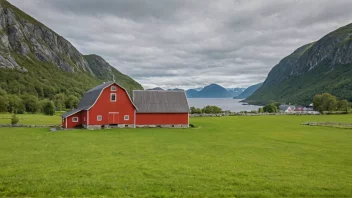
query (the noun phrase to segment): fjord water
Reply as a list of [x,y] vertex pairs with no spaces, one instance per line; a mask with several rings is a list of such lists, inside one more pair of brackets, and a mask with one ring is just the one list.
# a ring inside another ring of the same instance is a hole
[[229,110],[232,112],[249,111],[256,110],[256,111],[262,106],[248,105],[242,105],[245,104],[241,102],[240,103],[241,99],[223,98],[222,98],[189,98],[187,99],[190,107],[194,106],[194,107],[198,108],[202,108],[208,105],[214,105],[219,107],[222,108],[223,111]]

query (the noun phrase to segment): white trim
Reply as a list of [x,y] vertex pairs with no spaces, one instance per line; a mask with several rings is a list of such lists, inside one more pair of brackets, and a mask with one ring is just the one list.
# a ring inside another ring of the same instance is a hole
[[[97,121],[101,122],[103,120],[103,116],[101,115],[97,115]],[[100,118],[100,119],[99,120],[99,118]]]
[[[129,121],[130,119],[129,115],[124,115],[124,121]],[[126,120],[126,118],[127,118],[127,119]]]
[[[110,102],[116,102],[117,100],[117,94],[115,93],[110,93]],[[112,96],[115,96],[115,99],[113,100],[112,101]]]
[[134,110],[134,128],[136,128],[136,110]]
[[[77,117],[72,117],[72,122],[76,123],[79,122],[79,118]],[[74,119],[77,119],[77,121],[74,121]]]
[[[111,86],[110,91],[117,91],[117,86]],[[114,90],[111,88],[116,88]]]

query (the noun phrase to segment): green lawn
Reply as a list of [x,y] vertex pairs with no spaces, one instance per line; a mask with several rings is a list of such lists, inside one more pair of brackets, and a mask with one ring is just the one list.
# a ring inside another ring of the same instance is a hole
[[[63,113],[58,112],[53,116],[48,116],[41,114],[20,114],[16,115],[18,116],[20,120],[18,124],[27,124],[54,125],[60,125],[62,120],[60,115]],[[0,124],[10,124],[11,122],[11,120],[12,114],[0,114]]]
[[324,127],[300,126],[302,122],[319,121],[352,122],[352,115],[337,115],[333,116],[272,116],[250,117],[192,118],[191,122],[200,128],[192,129],[120,129],[95,131],[77,130],[52,133],[45,129],[0,128],[0,196],[21,197],[27,196],[38,197],[159,197],[352,197],[352,130]]

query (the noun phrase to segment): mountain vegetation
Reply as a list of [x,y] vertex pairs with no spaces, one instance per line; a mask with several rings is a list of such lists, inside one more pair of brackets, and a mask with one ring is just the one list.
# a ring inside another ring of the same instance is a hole
[[352,102],[352,23],[328,34],[316,42],[305,45],[299,48],[290,55],[281,60],[270,72],[263,85],[252,95],[246,101],[250,103],[266,103],[271,100],[279,101],[283,103],[310,104],[314,95],[327,92],[336,96],[340,99],[345,99]]
[[[117,83],[123,86],[129,91],[136,89],[143,89],[143,87],[134,80],[118,71],[97,55],[92,55],[84,56],[67,40],[33,18],[20,10],[5,0],[0,0],[0,88],[7,94],[1,97],[14,99],[14,95],[19,96],[23,102],[30,99],[33,103],[33,97],[42,100],[47,99],[52,100],[61,101],[60,105],[73,97],[80,98],[83,93],[89,89],[105,81],[111,81],[113,78],[111,74],[114,74]],[[25,109],[34,112],[39,108],[30,109],[27,105]],[[7,109],[13,108],[8,105]]]
[[234,99],[245,99],[252,95],[255,91],[261,87],[263,83],[260,83],[249,87],[246,89],[241,93],[237,96],[234,96]]

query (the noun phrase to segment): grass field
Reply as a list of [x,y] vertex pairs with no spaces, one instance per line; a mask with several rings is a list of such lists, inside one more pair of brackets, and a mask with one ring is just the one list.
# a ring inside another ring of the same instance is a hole
[[[48,116],[41,114],[19,114],[17,115],[20,120],[18,124],[27,124],[54,125],[60,125],[61,123],[61,112],[57,112],[54,116]],[[11,120],[12,114],[0,114],[0,124],[10,124],[11,122]]]
[[324,127],[300,126],[302,122],[317,121],[352,122],[352,115],[336,115],[334,116],[272,116],[250,117],[192,118],[191,122],[199,128],[191,129],[121,129],[94,131],[83,130],[65,131],[52,133],[45,129],[0,128],[0,196],[21,197],[27,196],[38,197],[97,197],[101,196],[110,197],[352,197],[352,130]]

